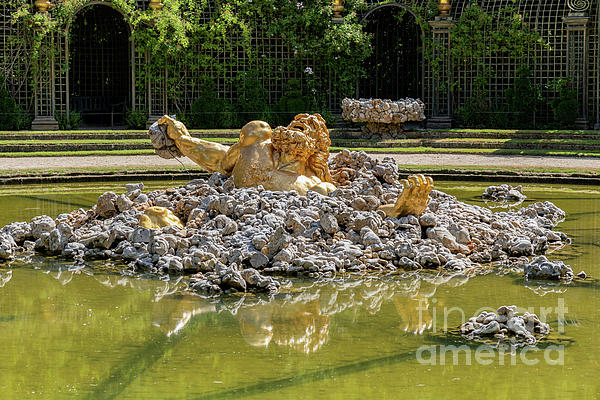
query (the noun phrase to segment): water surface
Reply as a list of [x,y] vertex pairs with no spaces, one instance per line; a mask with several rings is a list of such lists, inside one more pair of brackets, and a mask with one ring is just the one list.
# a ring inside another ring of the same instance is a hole
[[[390,399],[412,397],[429,399],[479,397],[597,398],[600,388],[597,377],[600,353],[595,335],[600,325],[600,305],[597,281],[552,286],[526,282],[516,274],[457,275],[410,274],[361,279],[353,277],[331,281],[293,281],[275,298],[237,295],[216,300],[178,293],[182,282],[119,276],[103,270],[102,265],[81,269],[54,258],[34,258],[26,265],[0,266],[0,335],[3,345],[0,355],[0,399],[46,398],[133,399],[216,399],[229,398],[270,399],[357,398]],[[554,334],[552,343],[564,345],[548,353],[548,343],[538,345],[538,351],[501,356],[498,351],[491,353],[489,366],[475,360],[473,346],[470,361],[464,350],[454,363],[452,355],[429,357],[432,349],[465,344],[443,333],[443,327],[460,325],[463,311],[468,317],[484,306],[495,308],[503,304],[515,304],[540,313],[545,306]],[[594,278],[600,276],[600,190],[594,187],[525,185],[524,190],[530,201],[551,200],[567,212],[568,218],[557,227],[573,238],[573,244],[553,253],[550,258],[565,260],[577,272],[583,269]],[[0,225],[42,214],[54,216],[80,207],[89,208],[106,189],[119,191],[117,184],[5,187],[0,193]],[[486,185],[442,182],[436,186],[470,203],[484,204],[477,197]],[[561,300],[568,309],[561,333],[555,309]],[[173,184],[151,182],[149,189]]]

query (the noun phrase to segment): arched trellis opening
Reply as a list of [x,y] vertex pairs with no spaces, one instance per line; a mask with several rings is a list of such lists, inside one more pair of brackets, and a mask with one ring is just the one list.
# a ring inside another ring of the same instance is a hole
[[424,90],[423,81],[424,74],[423,65],[423,31],[417,23],[417,16],[411,9],[400,3],[388,3],[372,7],[362,18],[366,31],[373,35],[373,53],[365,62],[366,77],[359,81],[357,97],[385,98],[396,99],[406,97],[423,97]]
[[67,95],[69,111],[81,112],[84,124],[90,126],[111,126],[124,123],[125,110],[133,103],[133,80],[132,57],[131,28],[120,10],[105,2],[90,2],[80,9],[67,27],[68,65]]

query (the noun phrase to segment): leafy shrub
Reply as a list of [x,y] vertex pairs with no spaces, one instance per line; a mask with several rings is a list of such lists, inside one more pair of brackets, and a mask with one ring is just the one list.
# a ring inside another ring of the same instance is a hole
[[82,122],[82,118],[80,113],[76,111],[70,111],[68,116],[62,113],[56,115],[55,117],[59,125],[59,130],[72,130],[76,129],[80,127]]
[[460,124],[464,127],[482,127],[486,125],[488,121],[488,114],[489,110],[487,104],[475,98],[469,98],[466,103],[458,108],[457,114]]
[[573,126],[579,115],[579,103],[576,90],[572,89],[570,79],[559,79],[558,81],[551,83],[551,86],[555,88],[558,92],[558,96],[550,102],[553,112],[555,121],[556,121],[565,127]]
[[480,127],[484,126],[488,123],[489,113],[488,92],[487,87],[488,83],[487,72],[482,75],[475,77],[473,81],[473,89],[471,97],[463,105],[458,108],[458,117],[462,126],[467,127]]
[[268,93],[257,77],[255,72],[238,74],[237,81],[237,100],[239,115],[242,124],[254,120],[260,120],[269,122],[273,122],[270,108],[268,104]]
[[276,125],[287,126],[296,115],[302,113],[306,113],[310,111],[309,101],[306,97],[302,95],[301,82],[297,79],[290,79],[288,82],[287,89],[284,94],[275,106],[274,109],[275,112],[274,121]]
[[237,117],[233,105],[229,102],[223,99],[218,98],[215,92],[206,92],[203,96],[192,103],[190,115],[186,118],[190,121],[191,128],[213,129],[237,127]]
[[176,113],[175,117],[178,121],[182,122],[187,128],[192,128],[191,114],[188,111],[184,110],[180,110]]
[[0,129],[5,130],[20,130],[29,129],[31,124],[31,118],[14,100],[6,89],[0,87]]
[[125,121],[130,129],[145,129],[148,118],[148,111],[141,109],[132,110],[127,108],[125,116]]
[[535,122],[535,114],[542,102],[541,90],[539,86],[534,85],[530,77],[532,73],[528,67],[522,67],[517,70],[517,76],[512,87],[508,88],[505,93],[508,111],[513,113],[513,119],[511,123],[511,128],[523,129],[534,128]]
[[201,96],[193,101],[189,112],[183,111],[178,113],[178,119],[191,128],[200,129],[234,128],[238,126],[238,122],[234,106],[229,101],[219,98],[214,88],[216,86],[211,78],[206,76],[201,78],[200,85]]
[[501,128],[503,129],[508,128],[512,128],[512,122],[514,115],[514,113],[507,111],[507,107],[503,105],[499,105],[499,106],[492,107],[494,111],[487,114],[487,120],[485,126],[491,128]]

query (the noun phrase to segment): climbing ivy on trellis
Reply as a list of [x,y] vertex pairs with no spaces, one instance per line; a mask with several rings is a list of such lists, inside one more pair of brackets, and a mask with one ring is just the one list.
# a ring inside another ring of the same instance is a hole
[[[139,50],[148,51],[152,56],[147,70],[136,75],[140,83],[148,79],[167,79],[168,97],[177,99],[177,73],[164,74],[164,70],[175,72],[191,67],[214,71],[226,71],[228,61],[217,60],[209,56],[211,50],[226,51],[230,49],[242,47],[250,64],[259,56],[252,44],[252,38],[261,32],[268,36],[282,38],[292,51],[294,57],[261,59],[261,65],[277,70],[304,70],[308,60],[312,60],[312,74],[306,77],[304,90],[316,94],[313,102],[323,102],[322,96],[329,87],[339,95],[352,94],[359,77],[364,74],[363,62],[371,52],[370,36],[364,32],[358,16],[369,8],[364,0],[347,0],[344,22],[340,24],[332,23],[331,0],[163,0],[164,8],[158,13],[137,8],[135,0],[106,0],[123,13],[132,30],[133,37]],[[534,46],[546,46],[539,35],[526,24],[516,8],[509,6],[490,14],[474,1],[464,9],[451,34],[452,46],[448,55],[447,49],[434,49],[429,22],[437,15],[437,0],[408,0],[402,2],[416,14],[416,22],[423,30],[423,51],[431,73],[439,76],[442,57],[449,56],[453,65],[475,65],[476,75],[472,77],[474,100],[487,98],[486,84],[496,73],[493,66],[486,62],[492,54],[504,53],[518,65],[524,63],[528,51]],[[30,0],[6,0],[12,10],[13,23],[20,27],[21,36],[14,38],[27,53],[23,55],[30,64],[27,69],[33,77],[41,62],[41,68],[58,54],[55,39],[67,34],[66,28],[79,9],[92,0],[57,0],[51,9],[51,19],[37,13]],[[209,10],[212,16],[208,21],[204,17]],[[394,2],[383,1],[372,6]],[[446,90],[459,90],[449,85]]]
[[[496,113],[490,113],[490,107],[501,108],[501,104],[491,104],[488,88],[490,79],[497,77],[497,64],[489,61],[494,57],[498,58],[504,57],[515,67],[515,71],[527,66],[528,54],[536,47],[550,48],[548,44],[543,41],[539,33],[530,27],[515,7],[509,6],[500,9],[494,13],[488,13],[475,2],[464,9],[451,33],[451,40],[450,57],[454,66],[464,70],[471,68],[474,72],[471,78],[470,98],[459,108],[459,116],[465,125],[496,125],[502,122],[493,119],[503,117]],[[454,90],[463,90],[455,85]]]
[[[176,71],[192,67],[214,70],[225,69],[226,65],[219,65],[219,61],[205,55],[210,50],[225,50],[241,46],[244,50],[246,60],[256,60],[257,54],[251,43],[258,31],[270,36],[282,37],[293,51],[294,56],[288,59],[263,60],[263,65],[271,65],[275,68],[297,69],[302,68],[307,59],[316,60],[314,80],[326,72],[335,71],[333,89],[341,93],[350,93],[358,77],[363,73],[362,62],[371,53],[369,36],[363,32],[357,20],[357,13],[366,8],[364,0],[347,0],[346,5],[347,12],[343,24],[332,23],[331,0],[163,0],[164,7],[158,12],[137,9],[135,0],[106,0],[116,8],[122,11],[131,27],[137,49],[151,54],[147,75],[140,73],[137,79],[164,79],[164,69]],[[38,14],[29,0],[8,0],[14,23],[20,26],[23,35],[19,38],[29,50],[28,58],[33,66],[51,59],[58,52],[49,38],[67,35],[67,26],[80,8],[91,0],[59,0],[50,8],[51,18]],[[212,17],[207,21],[203,18],[210,8]],[[172,91],[169,95],[173,99],[178,94]],[[167,83],[167,87],[174,88],[172,84]]]

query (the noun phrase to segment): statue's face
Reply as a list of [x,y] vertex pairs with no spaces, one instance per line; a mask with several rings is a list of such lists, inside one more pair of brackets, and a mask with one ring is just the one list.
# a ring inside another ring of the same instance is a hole
[[290,159],[305,163],[310,156],[317,150],[316,145],[316,140],[301,130],[284,128],[286,129],[277,128],[274,133],[272,140],[274,148],[283,155]]

